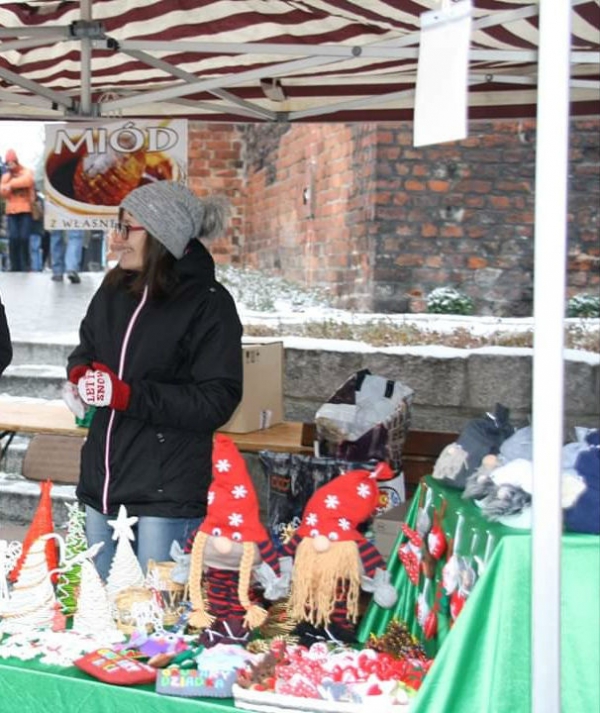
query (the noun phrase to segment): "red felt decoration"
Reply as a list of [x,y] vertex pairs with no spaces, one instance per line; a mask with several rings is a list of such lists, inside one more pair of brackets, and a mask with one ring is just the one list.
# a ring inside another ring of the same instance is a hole
[[134,659],[130,656],[116,652],[111,649],[98,649],[74,661],[74,665],[88,674],[104,682],[116,685],[133,685],[153,683],[156,678],[156,669],[139,661]]
[[417,586],[419,582],[420,570],[421,552],[414,547],[409,541],[399,547],[398,552],[398,556],[406,570],[409,580],[413,585]]
[[456,619],[462,610],[467,598],[461,590],[457,589],[453,591],[453,592],[450,598],[450,613],[453,620],[457,620]]
[[425,639],[431,639],[437,635],[438,625],[437,613],[433,607],[427,615],[424,622],[423,626],[423,630]]
[[[22,566],[30,548],[37,539],[44,535],[54,533],[54,527],[52,513],[52,503],[50,495],[53,481],[47,480],[40,484],[41,491],[39,503],[35,514],[23,542],[22,553],[9,575],[10,582],[16,582]],[[58,556],[55,539],[51,539],[46,543],[45,550],[47,565],[49,571],[57,568],[58,562]],[[52,579],[56,579],[56,574]]]
[[423,540],[420,534],[415,530],[409,527],[406,523],[401,523],[401,529],[403,533],[408,539],[411,544],[420,549],[423,545]]

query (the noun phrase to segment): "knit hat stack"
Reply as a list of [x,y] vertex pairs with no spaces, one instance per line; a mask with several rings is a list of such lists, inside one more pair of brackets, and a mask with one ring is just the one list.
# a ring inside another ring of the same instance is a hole
[[178,259],[182,257],[189,242],[201,235],[205,214],[205,205],[192,191],[182,184],[169,181],[157,181],[139,187],[130,192],[123,200],[120,207],[128,212],[155,238],[160,242]]

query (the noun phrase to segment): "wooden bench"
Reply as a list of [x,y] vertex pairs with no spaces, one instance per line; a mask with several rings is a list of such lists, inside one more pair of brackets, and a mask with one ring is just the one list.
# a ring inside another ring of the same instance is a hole
[[[0,458],[0,465],[16,433],[35,434],[26,453],[23,466],[23,476],[37,480],[36,474],[40,470],[57,482],[76,483],[78,478],[79,452],[88,429],[76,425],[73,415],[63,402],[46,403],[21,401],[0,401],[0,438],[3,442]],[[268,429],[242,434],[228,433],[242,452],[258,452],[262,450],[308,454],[313,452],[312,441],[304,446],[302,439],[303,424],[298,422],[284,422]],[[51,435],[51,439],[44,438]]]
[[[65,462],[62,466],[67,482],[75,482],[72,471],[78,469],[78,452],[87,432],[86,428],[76,426],[73,415],[63,402],[42,403],[14,400],[0,401],[0,438],[6,439],[2,449],[0,464],[12,439],[16,433],[49,435],[62,438],[55,440],[56,447],[47,455],[46,470],[61,473],[61,467],[52,467],[56,458],[60,458],[61,453],[67,455],[71,466],[65,472]],[[228,433],[241,452],[257,453],[263,450],[311,455],[313,453],[315,434],[314,424],[289,421],[265,429],[244,434]],[[408,498],[412,494],[421,477],[431,473],[435,462],[442,449],[457,438],[458,433],[410,430],[403,451],[403,468]],[[24,474],[27,478],[28,454],[30,464],[36,457],[42,457],[31,444],[24,465]]]
[[[63,402],[46,403],[19,401],[0,401],[0,435],[9,438],[16,433],[50,434],[52,435],[85,437],[88,429],[75,425],[74,416]],[[302,444],[302,432],[303,424],[298,422],[284,422],[267,429],[242,434],[228,433],[240,450],[255,452],[266,449],[281,452],[308,453],[312,452],[312,442],[306,445]]]

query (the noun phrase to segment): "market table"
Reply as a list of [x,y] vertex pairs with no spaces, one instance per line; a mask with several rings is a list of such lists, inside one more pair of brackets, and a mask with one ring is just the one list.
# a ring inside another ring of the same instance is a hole
[[[461,499],[459,492],[443,486],[427,477],[423,484],[432,492],[432,502],[437,512],[442,514],[440,521],[449,538],[454,537],[459,512],[463,519],[461,553],[485,557],[485,547],[493,543],[493,550],[484,571],[454,624],[449,614],[447,598],[441,585],[441,572],[445,558],[438,562],[435,574],[435,598],[438,608],[438,635],[427,641],[414,613],[417,597],[423,588],[423,574],[417,587],[412,584],[394,551],[407,538],[400,534],[387,567],[399,593],[398,603],[391,612],[371,604],[361,624],[359,635],[364,642],[370,633],[381,634],[393,618],[404,620],[435,660],[411,709],[411,713],[445,713],[455,710],[465,713],[531,713],[531,538],[529,530],[512,528],[486,520],[473,502]],[[562,713],[590,713],[600,709],[600,536],[565,533],[562,539],[561,628],[561,669]],[[419,507],[424,501],[422,489],[413,498],[407,517],[409,526],[415,525]]]
[[[531,537],[528,532],[486,522],[474,504],[460,500],[460,495],[426,479],[435,496],[434,503],[437,509],[446,500],[443,524],[453,535],[458,511],[462,513],[468,529],[485,533],[489,530],[498,540],[485,570],[453,626],[442,626],[434,643],[438,651],[433,665],[411,707],[411,713],[531,713],[530,666]],[[6,712],[37,713],[42,709],[64,713],[111,713],[122,710],[131,713],[221,712],[235,709],[232,699],[187,699],[156,694],[150,686],[122,687],[99,683],[74,667],[46,666],[34,660],[0,659],[0,712],[5,701],[12,701]],[[563,537],[562,564],[562,713],[589,713],[600,710],[600,605],[600,540],[599,536],[567,534]],[[405,570],[392,560],[388,563],[400,594],[399,608],[389,613],[371,605],[361,624],[361,636],[368,638],[370,626],[374,633],[382,633],[391,618],[405,615],[414,631],[421,634],[414,616],[414,603],[417,591],[402,574]],[[421,499],[418,492],[412,502],[407,521],[414,524]],[[473,550],[484,552],[485,543]]]

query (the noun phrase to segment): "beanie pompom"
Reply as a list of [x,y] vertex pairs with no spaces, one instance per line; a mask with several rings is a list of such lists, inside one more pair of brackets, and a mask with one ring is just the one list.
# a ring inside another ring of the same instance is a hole
[[206,240],[211,240],[221,235],[225,232],[227,222],[230,215],[230,205],[227,199],[223,196],[211,196],[202,200],[205,212],[200,233],[197,237]]

